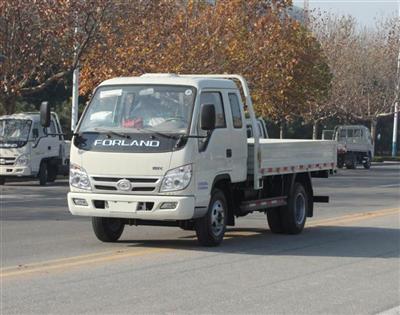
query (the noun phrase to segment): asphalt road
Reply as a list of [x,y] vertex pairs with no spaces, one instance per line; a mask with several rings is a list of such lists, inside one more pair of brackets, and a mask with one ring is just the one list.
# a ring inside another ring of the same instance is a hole
[[1,314],[125,314],[162,313],[201,314],[220,313],[243,314],[375,314],[392,309],[392,314],[400,314],[400,295],[400,165],[373,166],[372,170],[343,170],[336,177],[314,180],[316,194],[330,194],[331,204],[316,204],[315,217],[308,220],[307,228],[300,236],[272,235],[267,228],[265,215],[254,214],[238,220],[236,228],[230,228],[221,247],[203,248],[198,246],[193,232],[164,227],[127,227],[120,242],[113,244],[100,243],[93,235],[90,219],[70,216],[66,201],[67,184],[65,180],[44,188],[38,186],[36,182],[10,183],[0,188],[1,196]]

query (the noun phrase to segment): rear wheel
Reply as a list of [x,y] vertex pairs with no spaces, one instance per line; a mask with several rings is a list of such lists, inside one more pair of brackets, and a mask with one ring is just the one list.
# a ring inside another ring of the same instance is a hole
[[350,154],[347,159],[346,162],[346,168],[349,169],[355,169],[356,167],[356,156],[354,154]]
[[227,214],[227,204],[224,193],[218,189],[214,189],[212,192],[212,196],[210,201],[209,208],[207,214],[203,218],[197,219],[195,225],[196,233],[199,243],[204,246],[217,246],[222,242],[226,228]]
[[100,241],[105,242],[114,242],[118,240],[122,234],[125,225],[121,219],[117,218],[112,218],[92,217],[92,223],[93,229],[96,236]]
[[370,169],[371,165],[371,152],[370,154],[369,152],[368,157],[366,157],[363,163],[364,168],[366,169]]
[[46,185],[46,184],[48,180],[48,167],[47,163],[43,161],[40,165],[38,177],[39,179],[39,184],[42,186]]
[[272,208],[267,210],[267,219],[269,227],[272,233],[284,233],[284,228],[283,228],[281,215],[282,207],[277,207],[279,208]]
[[310,201],[307,193],[304,187],[301,183],[295,183],[292,193],[289,197],[288,204],[282,208],[281,215],[281,222],[284,233],[289,234],[299,234],[303,229],[305,224]]

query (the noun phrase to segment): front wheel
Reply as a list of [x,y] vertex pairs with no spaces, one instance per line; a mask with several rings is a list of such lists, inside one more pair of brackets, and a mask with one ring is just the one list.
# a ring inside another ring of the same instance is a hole
[[39,177],[39,182],[40,186],[45,186],[48,181],[48,166],[46,162],[41,162],[39,170],[38,179]]
[[225,196],[223,192],[218,189],[214,189],[212,192],[207,214],[202,218],[198,219],[195,224],[196,233],[199,243],[204,246],[218,246],[222,242],[225,232],[226,228],[227,214],[227,204]]
[[0,178],[0,185],[4,185],[5,183],[5,178],[1,177]]
[[53,182],[55,181],[57,177],[58,169],[57,165],[49,165],[48,168],[48,182]]
[[115,242],[119,239],[123,232],[125,225],[121,219],[117,218],[112,218],[92,217],[92,223],[93,229],[96,236],[100,241],[105,242]]

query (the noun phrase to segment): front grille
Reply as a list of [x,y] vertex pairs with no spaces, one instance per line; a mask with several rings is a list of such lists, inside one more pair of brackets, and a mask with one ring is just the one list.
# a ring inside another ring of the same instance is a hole
[[93,180],[97,181],[108,182],[115,182],[115,183],[122,179],[126,179],[133,183],[154,183],[158,181],[158,178],[127,178],[119,177],[121,178],[105,177],[93,177]]
[[14,157],[0,157],[0,165],[14,165],[16,158]]
[[[161,177],[113,177],[95,176],[91,177],[93,184],[93,186],[96,191],[101,192],[108,193],[117,191],[120,193],[128,194],[145,193],[150,193],[156,191],[161,180]],[[123,180],[121,179],[125,179],[131,181],[132,187],[130,191],[122,191],[118,189],[117,185],[118,181]]]

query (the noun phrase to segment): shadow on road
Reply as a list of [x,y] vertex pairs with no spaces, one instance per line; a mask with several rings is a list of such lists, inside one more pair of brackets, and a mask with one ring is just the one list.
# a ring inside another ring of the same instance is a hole
[[307,229],[301,235],[284,235],[272,234],[269,230],[257,229],[243,229],[239,228],[227,230],[226,237],[222,245],[218,247],[200,247],[197,242],[195,235],[182,237],[175,240],[123,240],[118,243],[125,243],[130,247],[143,247],[160,248],[217,253],[228,253],[254,255],[283,255],[298,256],[341,257],[372,257],[387,258],[400,257],[400,229],[372,227],[338,226],[325,226],[323,227],[311,227]]

